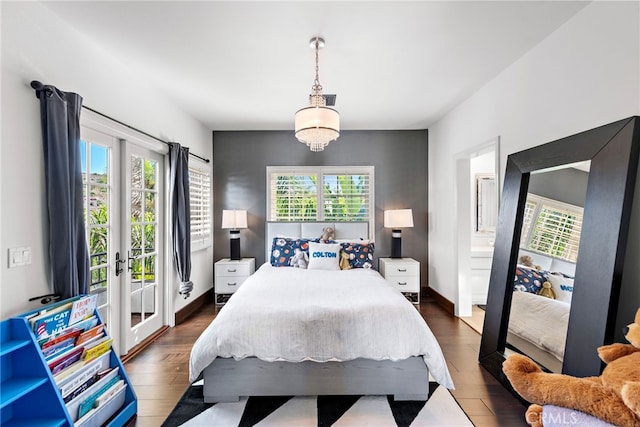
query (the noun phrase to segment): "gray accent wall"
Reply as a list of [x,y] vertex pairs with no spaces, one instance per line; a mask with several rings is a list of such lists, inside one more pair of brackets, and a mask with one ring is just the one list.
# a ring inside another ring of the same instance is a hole
[[383,210],[412,208],[414,217],[414,227],[402,230],[402,256],[414,258],[421,263],[421,281],[423,286],[427,286],[428,241],[427,237],[428,187],[428,130],[381,131],[342,131],[339,139],[333,142],[322,152],[314,153],[295,139],[293,131],[213,131],[213,195],[214,261],[229,257],[229,232],[221,228],[222,209],[246,209],[248,214],[248,229],[241,230],[241,256],[256,258],[256,268],[265,262],[265,232],[267,192],[266,166],[375,166],[375,245],[376,267],[378,257],[390,256],[391,240],[391,230],[383,228]]

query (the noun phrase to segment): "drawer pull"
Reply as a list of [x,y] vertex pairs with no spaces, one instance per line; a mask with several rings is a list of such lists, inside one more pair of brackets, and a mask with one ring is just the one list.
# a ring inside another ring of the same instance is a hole
[[407,270],[406,268],[402,269],[398,268],[397,271],[400,272],[406,272]]
[[235,282],[233,283],[227,283],[228,286],[236,286],[237,283]]
[[231,273],[235,273],[236,271],[236,269],[227,269],[227,272]]
[[407,282],[398,282],[398,285],[402,286],[406,286],[407,284]]

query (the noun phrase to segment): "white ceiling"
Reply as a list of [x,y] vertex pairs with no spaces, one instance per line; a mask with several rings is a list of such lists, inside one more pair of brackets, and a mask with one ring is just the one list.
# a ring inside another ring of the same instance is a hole
[[292,130],[295,111],[307,105],[315,70],[313,50],[309,48],[309,39],[317,34],[325,38],[327,47],[320,51],[320,80],[326,94],[337,93],[336,109],[341,113],[341,129],[424,129],[472,94],[573,16],[588,3],[572,1],[500,1],[324,2],[168,1],[50,2],[46,6],[163,92],[180,107],[213,130]]

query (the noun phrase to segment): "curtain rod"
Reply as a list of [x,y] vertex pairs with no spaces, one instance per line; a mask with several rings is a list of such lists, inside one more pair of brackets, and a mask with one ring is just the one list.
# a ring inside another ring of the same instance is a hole
[[[82,105],[82,107],[92,112],[117,123],[128,128],[140,133],[148,137],[163,143],[169,146],[170,143],[161,139],[141,130],[122,122],[96,110],[85,105]],[[196,157],[207,163],[211,163],[209,159],[205,158],[191,152],[189,152],[189,155]]]

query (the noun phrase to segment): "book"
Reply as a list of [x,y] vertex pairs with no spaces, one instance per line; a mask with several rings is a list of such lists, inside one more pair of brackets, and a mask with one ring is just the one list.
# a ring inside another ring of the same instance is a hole
[[80,404],[78,408],[78,418],[83,417],[90,409],[94,407],[95,401],[103,394],[119,381],[121,376],[117,375],[108,380],[94,392],[88,397],[84,400]]
[[91,339],[98,337],[103,335],[104,329],[104,325],[100,324],[86,331],[81,333],[77,338],[75,343],[78,345],[85,343]]
[[109,367],[111,350],[94,360],[86,363],[82,359],[69,366],[55,375],[54,374],[54,379],[59,389],[61,389],[66,386],[69,382],[74,381],[77,375],[81,375],[84,369],[94,363],[99,364],[101,371]]
[[49,369],[51,370],[52,376],[74,363],[80,360],[83,354],[84,347],[80,346],[78,347],[74,347],[69,351],[64,353],[58,357],[54,359],[48,363]]
[[86,400],[94,396],[97,398],[102,393],[98,393],[108,382],[119,376],[119,367],[116,366],[104,377],[97,381],[81,394],[65,404],[66,408],[74,423],[81,417],[79,414],[79,406],[87,401]]
[[69,320],[71,312],[71,303],[68,303],[45,312],[29,320],[32,322],[32,328],[38,340],[44,337],[49,337],[61,331],[69,326]]
[[[82,369],[72,376],[66,381],[59,383],[58,387],[59,387],[61,394],[63,398],[67,396],[81,385],[87,382],[88,380],[97,376],[97,374],[105,371],[103,360],[97,360],[84,365]],[[105,374],[101,374],[101,376],[95,379],[101,378]]]
[[69,317],[68,325],[72,325],[82,320],[90,317],[94,314],[97,304],[97,295],[88,295],[77,300],[73,301]]
[[58,344],[42,349],[42,353],[46,361],[50,361],[56,357],[61,353],[68,350],[74,346],[74,340],[72,336],[66,340],[58,343]]
[[54,380],[56,384],[60,384],[64,380],[69,377],[74,373],[82,369],[85,365],[84,361],[81,359],[72,364],[53,375]]
[[77,329],[83,332],[96,326],[98,322],[97,316],[92,316],[91,318],[84,320],[66,328],[58,331],[53,334],[49,336],[44,336],[37,339],[39,347],[41,347],[50,340],[54,339],[68,332],[68,331]]
[[83,357],[85,363],[89,361],[94,359],[110,350],[112,345],[112,338],[108,337],[107,339],[99,344],[88,349],[85,353]]
[[58,334],[52,336],[44,341],[39,343],[43,351],[48,348],[72,338],[74,342],[81,333],[82,330],[73,327],[65,329]]
[[101,395],[96,399],[93,406],[97,408],[105,403],[118,393],[122,389],[127,386],[126,385],[123,379],[120,379],[108,389]]

